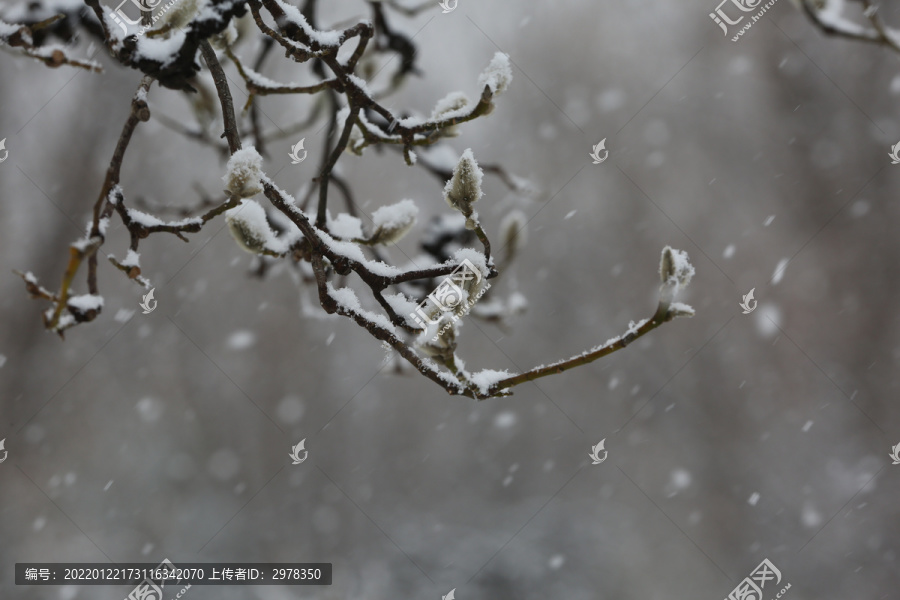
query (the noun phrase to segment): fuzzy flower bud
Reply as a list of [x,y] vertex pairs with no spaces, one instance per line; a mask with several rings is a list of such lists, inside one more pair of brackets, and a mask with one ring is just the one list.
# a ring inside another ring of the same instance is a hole
[[226,221],[230,232],[241,248],[250,253],[255,254],[265,252],[275,236],[268,223],[264,208],[256,202],[251,200],[244,200],[240,205],[225,212]]
[[676,250],[667,245],[662,252],[660,266],[660,274],[661,280],[664,285],[675,286],[675,291],[681,288],[687,287],[696,271],[690,262],[688,255],[685,251]]
[[695,313],[689,305],[673,302],[678,292],[689,284],[695,272],[686,252],[666,246],[662,252],[659,271],[662,284],[660,290],[660,298],[657,316],[661,318],[690,317]]
[[668,314],[671,318],[686,317],[693,317],[695,314],[695,310],[691,306],[678,302],[674,302],[669,306]]
[[166,7],[171,6],[172,10],[165,10],[159,19],[162,23],[168,27],[169,31],[186,27],[197,14],[200,7],[199,0],[180,0],[179,2],[171,3],[166,3]]
[[262,158],[253,146],[236,151],[230,158],[227,164],[227,170],[223,180],[226,184],[226,189],[234,196],[241,198],[250,198],[264,190],[261,183],[262,171]]
[[[463,116],[467,111],[471,102],[463,92],[456,92],[452,92],[437,102],[431,116],[431,121],[440,121]],[[456,124],[443,129],[441,134],[445,137],[455,137],[459,135],[459,128]]]
[[521,210],[513,210],[504,217],[500,224],[500,232],[503,245],[506,251],[506,258],[507,262],[513,259],[524,245],[527,239],[527,217]]
[[379,208],[372,215],[374,230],[373,234],[367,241],[371,244],[379,244],[396,243],[415,225],[418,212],[418,208],[413,201],[407,199],[392,205]]
[[471,149],[467,149],[463,153],[453,171],[452,177],[444,187],[444,199],[450,207],[458,210],[468,217],[473,213],[472,205],[481,198],[483,194],[481,189],[483,174],[475,159]]
[[437,102],[431,116],[431,120],[437,120],[445,118],[455,112],[462,111],[467,108],[470,102],[465,93],[457,91],[449,94]]
[[488,86],[492,94],[496,95],[505,91],[511,82],[512,78],[512,72],[508,55],[497,51],[486,69],[479,76],[478,82],[480,87]]

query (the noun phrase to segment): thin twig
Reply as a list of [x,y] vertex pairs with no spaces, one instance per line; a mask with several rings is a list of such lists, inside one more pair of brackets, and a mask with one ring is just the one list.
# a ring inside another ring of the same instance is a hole
[[224,130],[222,137],[227,139],[231,155],[241,149],[241,142],[233,106],[233,102],[226,76],[208,40],[203,40],[200,45],[201,52],[213,78],[223,111]]

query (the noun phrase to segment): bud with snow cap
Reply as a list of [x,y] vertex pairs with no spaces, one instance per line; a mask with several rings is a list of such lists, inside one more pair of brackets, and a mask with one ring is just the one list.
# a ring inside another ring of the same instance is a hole
[[689,260],[688,254],[684,251],[674,249],[667,245],[662,252],[660,266],[660,275],[662,283],[669,286],[674,286],[676,292],[681,288],[687,286],[694,275],[695,271]]
[[497,52],[492,59],[488,66],[479,76],[478,82],[484,91],[482,93],[482,100],[488,102],[486,109],[483,114],[492,114],[494,107],[493,98],[507,89],[512,79],[512,72],[508,55],[501,52]]
[[252,200],[243,200],[240,205],[225,212],[225,216],[229,231],[242,249],[252,254],[271,253],[271,242],[276,238],[268,223],[264,207]]
[[472,229],[469,225],[474,221],[473,216],[474,212],[473,204],[479,200],[483,194],[481,189],[483,176],[483,172],[476,161],[470,148],[464,151],[453,171],[453,175],[444,188],[444,199],[450,207],[460,211],[467,219],[467,228]]
[[[470,101],[466,95],[462,92],[456,91],[449,94],[437,102],[431,116],[431,121],[440,121],[457,117],[464,115],[469,109]],[[451,125],[441,130],[442,137],[457,137],[460,133],[458,125]]]
[[679,291],[688,286],[695,272],[686,252],[666,246],[662,251],[659,270],[661,282],[659,306],[655,318],[664,318],[668,320],[678,317],[687,316],[693,316],[694,310],[688,305],[673,302]]
[[395,204],[378,208],[372,215],[374,229],[373,234],[363,243],[372,244],[381,244],[396,243],[415,225],[418,212],[418,208],[412,200],[405,199]]
[[668,313],[668,318],[689,317],[693,317],[695,314],[695,310],[690,306],[679,302],[675,302],[670,305]]
[[501,52],[496,52],[490,63],[480,75],[478,79],[479,86],[488,86],[492,94],[496,95],[505,91],[509,86],[512,80],[512,72],[510,64],[509,55]]
[[250,198],[263,191],[261,180],[262,174],[262,158],[253,146],[236,151],[230,158],[227,164],[226,173],[222,178],[226,185],[226,190],[230,195],[240,198]]
[[152,38],[164,35],[169,36],[173,30],[180,30],[188,26],[192,19],[197,15],[200,8],[201,0],[178,0],[171,1],[162,6],[157,13],[151,17],[151,26],[161,25],[159,29],[148,32],[147,37]]

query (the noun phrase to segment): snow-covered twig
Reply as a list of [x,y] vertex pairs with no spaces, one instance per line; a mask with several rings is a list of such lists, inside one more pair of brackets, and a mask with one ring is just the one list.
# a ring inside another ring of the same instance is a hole
[[860,41],[882,45],[890,48],[896,52],[900,52],[900,32],[892,29],[885,24],[878,13],[878,7],[869,0],[858,0],[863,9],[863,16],[868,20],[870,27],[858,23],[844,16],[845,0],[800,0],[803,10],[816,26],[825,34]]
[[[141,285],[150,286],[141,275],[139,242],[154,233],[169,233],[184,241],[222,214],[240,248],[266,260],[292,260],[304,281],[314,283],[323,312],[349,318],[450,394],[479,399],[509,395],[513,386],[590,362],[615,351],[673,318],[692,315],[693,310],[673,300],[694,274],[685,254],[666,247],[662,254],[660,300],[655,316],[630,326],[625,334],[577,356],[519,374],[487,369],[471,373],[457,352],[458,318],[488,292],[499,268],[507,268],[524,242],[527,219],[514,211],[503,220],[499,264],[495,264],[489,235],[475,208],[483,197],[482,182],[484,170],[499,175],[516,194],[527,194],[526,185],[499,166],[480,167],[471,148],[449,161],[439,159],[440,145],[420,163],[412,148],[433,146],[439,139],[460,135],[460,125],[492,113],[497,96],[508,88],[513,77],[508,56],[497,52],[477,80],[481,98],[473,105],[462,92],[451,92],[437,102],[428,118],[410,117],[384,106],[358,73],[374,53],[393,52],[403,60],[395,79],[415,72],[413,39],[388,25],[386,10],[396,2],[371,2],[375,19],[332,30],[317,27],[314,0],[305,0],[301,9],[281,0],[188,0],[145,36],[121,34],[97,0],[84,0],[97,16],[106,45],[121,64],[144,72],[110,162],[86,235],[70,245],[70,258],[57,292],[42,288],[33,274],[22,274],[29,295],[52,303],[43,316],[46,328],[61,334],[71,326],[96,319],[104,305],[97,281],[97,253],[104,243],[111,218],[117,216],[131,235],[125,259],[108,258],[116,268]],[[202,214],[169,221],[129,206],[119,173],[136,127],[151,118],[147,97],[154,81],[164,88],[185,91],[202,88],[201,133],[193,137],[222,151],[223,145],[210,137],[218,126],[226,143],[225,200],[204,200]],[[443,198],[454,215],[428,228],[421,246],[429,256],[409,260],[402,268],[389,263],[379,248],[389,248],[415,227],[419,208],[410,199],[387,203],[370,214],[371,224],[362,224],[349,181],[340,175],[338,164],[347,151],[359,154],[367,147],[383,144],[401,150],[409,166],[420,164],[444,183]],[[301,126],[312,125],[323,109],[327,111],[329,132],[316,176],[304,186],[300,204],[267,175],[261,145],[270,139],[258,127],[259,98],[273,94],[306,94],[314,96],[312,115]],[[261,73],[263,59],[277,43],[295,63],[308,63],[316,79],[309,85],[276,83]],[[231,89],[216,49],[232,60],[249,91],[250,132],[257,146],[245,144]],[[233,21],[244,13],[247,4],[264,43],[253,68],[244,65],[232,47],[239,41]],[[528,304],[519,293],[504,300],[492,297],[471,314],[503,323],[503,312],[518,313]],[[328,193],[333,184],[343,196],[346,212],[331,216]],[[75,277],[83,263],[87,262],[87,294],[73,293]],[[352,275],[372,292],[368,301],[344,284]],[[458,307],[434,304],[437,291],[455,297]],[[198,54],[212,78],[216,93],[196,74],[202,68]],[[355,39],[357,44],[350,52],[344,46]],[[314,213],[307,205],[317,195]],[[22,36],[20,30],[0,32]],[[268,208],[254,198],[265,197]],[[434,289],[424,301],[418,296]]]
[[54,68],[64,65],[68,65],[96,72],[102,72],[102,67],[94,61],[74,59],[69,57],[64,48],[58,45],[42,45],[34,43],[34,36],[35,32],[49,27],[66,16],[60,14],[32,25],[18,24],[13,24],[0,20],[0,45],[7,45],[13,48],[21,48],[24,54],[41,61],[49,67]]

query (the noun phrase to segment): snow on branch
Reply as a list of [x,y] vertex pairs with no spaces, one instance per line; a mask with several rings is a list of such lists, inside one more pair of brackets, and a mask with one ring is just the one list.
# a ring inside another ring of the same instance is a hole
[[[142,15],[143,29],[130,34],[120,18],[98,0],[84,0],[88,8],[76,22],[100,38],[121,66],[143,72],[99,190],[85,234],[68,245],[69,260],[56,292],[40,285],[34,273],[20,273],[28,295],[50,304],[43,314],[45,328],[62,336],[71,327],[97,319],[106,304],[99,290],[98,253],[106,243],[111,221],[118,218],[130,238],[122,260],[108,253],[109,263],[140,286],[151,287],[142,274],[141,242],[151,235],[166,233],[185,241],[221,215],[240,250],[253,254],[261,276],[274,261],[287,262],[315,292],[323,313],[344,316],[387,347],[414,370],[453,395],[479,399],[509,395],[513,386],[589,363],[618,350],[673,318],[693,315],[693,309],[675,300],[695,273],[686,253],[666,247],[661,256],[659,301],[655,315],[630,324],[623,334],[580,354],[517,374],[488,368],[470,371],[458,351],[461,319],[474,318],[505,324],[526,309],[528,302],[518,291],[503,297],[494,284],[501,270],[511,269],[527,238],[527,217],[514,207],[501,222],[501,256],[495,264],[489,232],[482,224],[475,207],[491,201],[484,186],[484,176],[499,176],[522,204],[534,193],[531,185],[497,165],[480,165],[471,147],[458,156],[438,141],[464,134],[462,125],[493,113],[497,96],[508,91],[513,80],[509,56],[496,52],[477,80],[479,98],[473,103],[463,92],[451,91],[429,111],[396,112],[382,102],[415,67],[417,48],[412,37],[391,24],[394,15],[427,9],[425,4],[411,10],[395,0],[367,3],[373,17],[346,27],[323,27],[316,22],[316,1],[304,0],[299,7],[282,0],[184,0],[162,13]],[[192,104],[200,126],[171,128],[227,158],[220,172],[205,183],[225,187],[221,198],[202,197],[202,203],[169,219],[143,202],[130,200],[120,174],[129,147],[141,124],[154,117],[165,123],[178,122],[163,115],[151,115],[150,96],[199,89]],[[355,160],[367,146],[388,147],[441,182],[425,200],[446,211],[424,227],[420,244],[423,253],[396,265],[389,259],[395,244],[418,229],[419,206],[412,199],[386,200],[370,214],[361,214],[352,182],[341,174],[340,160]],[[296,198],[277,186],[267,171],[282,163],[268,160],[265,145],[284,135],[327,128],[319,164]],[[288,132],[265,133],[259,125],[259,103],[272,94],[313,96],[313,108]],[[55,22],[16,26],[0,21],[0,40],[65,64],[36,34]],[[272,48],[307,71],[299,82],[281,83],[265,76],[265,62]],[[386,53],[398,58],[389,89],[377,93],[369,88],[372,63]],[[249,96],[242,112],[235,111],[231,80],[226,75],[221,58],[233,63]],[[256,37],[254,58],[242,59],[238,46]],[[78,275],[85,275],[85,290],[76,290]],[[423,147],[421,162],[412,148]]]
[[4,45],[14,48],[20,48],[24,54],[40,61],[49,67],[56,68],[63,65],[67,65],[85,69],[89,71],[102,72],[102,68],[97,62],[70,58],[65,47],[58,44],[45,44],[35,43],[35,33],[52,26],[59,21],[66,18],[66,14],[58,14],[39,22],[28,25],[8,23],[0,18],[0,45]]
[[122,26],[114,20],[112,11],[101,6],[100,0],[84,0],[86,4],[93,10],[103,29],[105,43],[114,57],[125,66],[137,69],[158,81],[161,86],[176,90],[195,91],[190,81],[201,69],[197,56],[202,42],[225,32],[232,20],[245,14],[247,0],[182,0],[186,6],[192,6],[195,10],[184,25],[168,31],[165,36],[154,37],[131,34],[119,30]]
[[[879,7],[870,0],[858,0],[851,2],[844,0],[799,0],[804,11],[810,20],[825,34],[860,41],[878,44],[890,48],[896,52],[900,52],[900,30],[890,27],[883,21],[878,13]],[[860,19],[854,19],[848,14],[847,4],[858,4],[861,10],[857,11],[865,22],[859,23]]]

